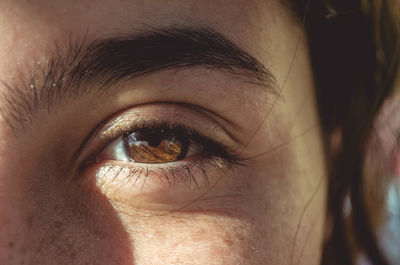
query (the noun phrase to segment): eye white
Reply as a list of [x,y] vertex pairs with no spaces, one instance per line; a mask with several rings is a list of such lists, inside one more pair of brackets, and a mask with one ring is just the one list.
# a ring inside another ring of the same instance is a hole
[[114,141],[103,151],[107,157],[111,157],[115,160],[127,162],[131,161],[127,153],[127,151],[124,145],[123,137],[121,135],[119,138]]

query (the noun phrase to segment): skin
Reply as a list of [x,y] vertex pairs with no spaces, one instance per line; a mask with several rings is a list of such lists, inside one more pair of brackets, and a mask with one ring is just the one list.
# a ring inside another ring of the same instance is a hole
[[[259,86],[222,72],[200,67],[160,72],[136,79],[111,92],[95,98],[89,94],[49,113],[42,111],[28,129],[14,131],[0,114],[0,264],[250,264],[319,264],[324,234],[326,184],[324,180],[325,165],[314,94],[313,77],[304,33],[291,14],[275,1],[221,0],[124,1],[0,0],[0,79],[7,84],[17,80],[20,71],[28,71],[46,61],[48,49],[56,43],[63,49],[69,37],[101,38],[162,25],[205,25],[221,33],[264,64],[276,77],[277,93],[267,92]],[[246,157],[250,157],[245,166],[223,167],[221,171],[211,167],[206,168],[212,186],[192,190],[180,182],[171,187],[155,175],[150,175],[143,189],[119,178],[113,182],[108,178],[99,179],[98,171],[106,165],[99,162],[78,172],[77,167],[96,147],[96,143],[90,144],[71,162],[74,152],[97,125],[113,116],[117,116],[127,109],[132,109],[145,117],[175,120],[177,112],[186,123],[196,120],[195,129],[212,139],[216,138]],[[171,106],[152,103],[178,101],[200,106],[214,114],[206,114],[186,109],[171,110]],[[0,85],[0,107],[6,101],[7,87]],[[209,131],[204,116],[213,124],[220,123],[222,128]],[[229,137],[226,131],[240,141],[236,142]],[[78,179],[66,180],[78,174]],[[226,123],[218,116],[231,121]],[[145,103],[146,108],[136,107]]]

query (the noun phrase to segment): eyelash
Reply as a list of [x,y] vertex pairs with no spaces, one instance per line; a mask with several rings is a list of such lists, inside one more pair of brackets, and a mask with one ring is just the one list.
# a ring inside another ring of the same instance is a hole
[[[204,187],[198,183],[204,184],[205,188],[208,188],[210,180],[207,171],[207,165],[210,165],[217,169],[221,169],[225,168],[230,169],[236,165],[244,165],[244,159],[237,155],[229,148],[220,143],[202,135],[184,125],[172,123],[168,121],[152,120],[142,120],[125,128],[119,127],[100,141],[105,145],[96,155],[95,162],[99,162],[98,157],[106,147],[114,141],[121,137],[126,137],[137,130],[150,129],[164,129],[186,138],[188,141],[189,145],[193,144],[200,147],[200,153],[201,157],[197,160],[190,161],[180,160],[173,162],[154,164],[127,162],[122,166],[117,163],[109,161],[107,164],[107,170],[105,174],[109,178],[114,179],[119,178],[123,171],[125,180],[134,184],[142,177],[145,181],[150,174],[155,173],[162,177],[171,186],[178,182],[181,182],[192,188],[194,187],[199,189]],[[158,169],[150,169],[155,166]]]

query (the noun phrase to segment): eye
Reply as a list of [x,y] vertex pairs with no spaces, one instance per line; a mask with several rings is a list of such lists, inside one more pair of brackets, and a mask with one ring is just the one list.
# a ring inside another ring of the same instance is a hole
[[213,171],[215,176],[215,169],[220,170],[225,170],[235,164],[240,164],[240,157],[232,155],[228,148],[219,143],[201,135],[197,132],[182,125],[150,120],[151,121],[141,122],[127,132],[116,131],[112,141],[106,145],[96,157],[95,162],[101,164],[106,161],[107,173],[105,176],[105,170],[100,171],[103,173],[97,175],[102,181],[119,179],[128,182],[132,180],[137,184],[141,180],[145,181],[154,180],[154,176],[159,179],[158,182],[165,180],[170,183],[183,183],[192,188],[203,188],[209,184],[209,170]]
[[135,163],[152,164],[156,164],[176,162],[190,157],[200,153],[204,150],[203,146],[199,143],[190,138],[196,135],[192,132],[188,133],[184,128],[169,128],[159,127],[157,128],[141,128],[120,137],[104,149],[100,157],[103,160],[111,160],[126,161]]
[[229,136],[214,122],[203,117],[197,112],[175,106],[168,112],[168,105],[161,105],[159,111],[155,112],[158,106],[154,106],[136,108],[125,112],[104,123],[88,141],[86,158],[82,162],[81,176],[96,186],[98,190],[111,200],[138,209],[174,210],[178,209],[210,192],[223,179],[228,181],[234,165],[243,165],[243,160],[230,140]]

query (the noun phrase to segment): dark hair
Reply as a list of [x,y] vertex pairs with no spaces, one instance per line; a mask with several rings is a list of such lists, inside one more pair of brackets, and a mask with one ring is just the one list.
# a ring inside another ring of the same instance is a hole
[[[368,184],[363,173],[366,142],[376,115],[386,98],[391,95],[398,69],[399,51],[399,29],[394,0],[296,0],[291,3],[293,10],[296,10],[297,16],[302,22],[307,33],[315,78],[319,111],[329,168],[328,201],[328,235],[325,243],[322,264],[354,264],[356,255],[363,253],[372,263],[381,265],[388,264],[379,248],[373,223],[371,209],[368,205],[365,192]],[[340,148],[331,146],[331,140],[335,131],[341,134]],[[345,198],[350,198],[352,209],[350,217],[346,217],[344,213]],[[383,178],[376,181],[383,183]],[[374,189],[384,188],[378,186]]]

